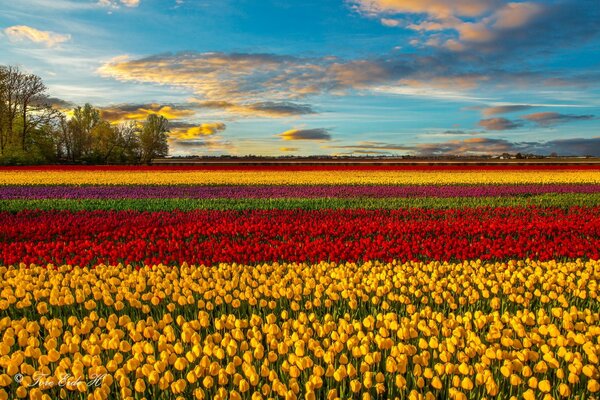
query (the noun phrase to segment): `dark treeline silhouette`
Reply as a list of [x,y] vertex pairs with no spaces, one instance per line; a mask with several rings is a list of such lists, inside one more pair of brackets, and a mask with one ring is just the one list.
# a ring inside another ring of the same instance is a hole
[[64,112],[53,106],[54,99],[48,98],[47,89],[40,77],[33,74],[28,74],[13,66],[0,66],[0,164],[9,165],[14,164],[76,163],[95,164],[132,164],[149,163],[152,158],[163,157],[168,154],[167,136],[169,131],[167,118],[152,114],[142,123],[132,121],[116,125],[110,123],[102,118],[99,110],[89,104]]

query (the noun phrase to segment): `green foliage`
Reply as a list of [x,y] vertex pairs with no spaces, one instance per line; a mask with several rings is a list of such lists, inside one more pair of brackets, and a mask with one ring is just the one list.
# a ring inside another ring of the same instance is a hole
[[33,146],[28,150],[24,150],[18,146],[10,145],[5,148],[3,153],[0,156],[0,165],[38,165],[47,163],[48,161],[42,149],[38,148],[37,146]]
[[0,66],[0,165],[22,165],[51,163],[128,164],[148,163],[153,158],[168,155],[168,120],[161,116],[150,115],[140,129],[135,122],[116,126],[103,119],[99,110],[89,104],[74,108],[70,119],[62,112],[52,106],[46,94],[46,88],[40,77],[22,72],[18,68]]
[[58,209],[75,211],[84,210],[117,210],[162,211],[180,210],[185,211],[201,209],[228,210],[261,209],[360,209],[393,209],[419,207],[426,208],[496,207],[520,207],[533,206],[566,208],[576,206],[587,207],[600,206],[600,194],[549,194],[530,196],[488,197],[440,198],[433,197],[421,198],[280,198],[258,199],[170,199],[166,198],[154,199],[63,199],[7,200],[0,202],[0,211],[6,211],[15,212],[27,209],[38,209],[45,210]]
[[165,117],[154,114],[152,114],[147,117],[140,134],[141,156],[141,162],[148,164],[153,158],[165,156],[168,154],[168,141],[167,143],[169,129],[168,126],[168,121]]

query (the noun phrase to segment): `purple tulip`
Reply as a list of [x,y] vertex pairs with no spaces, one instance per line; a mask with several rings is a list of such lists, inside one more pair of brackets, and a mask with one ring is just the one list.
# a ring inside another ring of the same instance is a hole
[[327,197],[340,198],[363,197],[388,198],[395,197],[473,197],[531,195],[550,193],[600,193],[600,185],[586,184],[552,184],[548,185],[499,185],[465,186],[350,186],[323,185],[319,186],[0,186],[0,199],[46,199],[50,198],[67,199],[107,199],[130,198],[195,198],[199,199],[216,198],[312,198]]

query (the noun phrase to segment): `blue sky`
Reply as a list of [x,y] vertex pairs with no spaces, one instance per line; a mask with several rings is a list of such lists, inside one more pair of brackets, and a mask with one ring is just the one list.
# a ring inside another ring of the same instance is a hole
[[600,23],[600,5],[597,0],[502,1],[498,0],[237,0],[0,0],[0,64],[17,65],[42,77],[62,108],[89,102],[102,109],[103,115],[114,123],[145,118],[150,112],[166,116],[171,122],[171,154],[301,155],[318,154],[459,154],[463,155],[529,152],[540,154],[600,155]]

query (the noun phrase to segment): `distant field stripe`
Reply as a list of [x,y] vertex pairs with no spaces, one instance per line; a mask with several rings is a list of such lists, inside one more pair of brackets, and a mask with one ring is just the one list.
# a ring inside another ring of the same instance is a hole
[[429,165],[425,164],[415,165],[302,165],[207,165],[195,166],[191,165],[173,166],[166,165],[150,166],[99,166],[65,165],[19,166],[0,166],[0,171],[64,171],[68,172],[79,171],[127,171],[131,172],[146,171],[253,171],[338,171],[353,170],[376,171],[498,171],[533,170],[600,170],[600,164],[581,164],[573,163],[569,164],[543,165],[531,163],[526,164],[478,165]]
[[600,184],[568,184],[558,185],[550,184],[548,185],[489,185],[437,186],[433,185],[423,186],[352,186],[346,185],[298,186],[139,186],[132,185],[126,186],[0,186],[0,200],[21,199],[121,199],[182,198],[201,199],[224,198],[318,198],[322,197],[339,198],[365,197],[376,198],[431,197],[485,197],[546,194],[551,193],[578,193],[587,194],[600,193]]
[[567,194],[547,194],[527,196],[481,197],[445,197],[369,198],[365,197],[345,198],[275,198],[259,199],[251,198],[183,199],[175,198],[141,199],[49,199],[23,200],[5,200],[0,203],[0,211],[14,212],[30,209],[53,210],[131,210],[144,211],[199,210],[204,209],[223,210],[268,209],[383,209],[420,208],[503,207],[522,207],[531,206],[567,208],[575,206],[588,207],[600,205],[600,193],[587,194],[569,193]]
[[155,171],[147,170],[96,171],[92,170],[72,171],[34,170],[30,171],[20,170],[0,170],[0,185],[28,186],[33,185],[47,186],[49,183],[53,185],[167,185],[210,186],[237,185],[255,186],[260,185],[293,185],[302,186],[333,185],[418,185],[425,186],[436,185],[440,186],[455,185],[485,185],[496,184],[500,185],[523,184],[535,185],[560,184],[600,184],[600,170],[522,170],[502,171],[498,170],[482,171],[441,171],[369,170],[314,171],[256,170],[182,170]]

